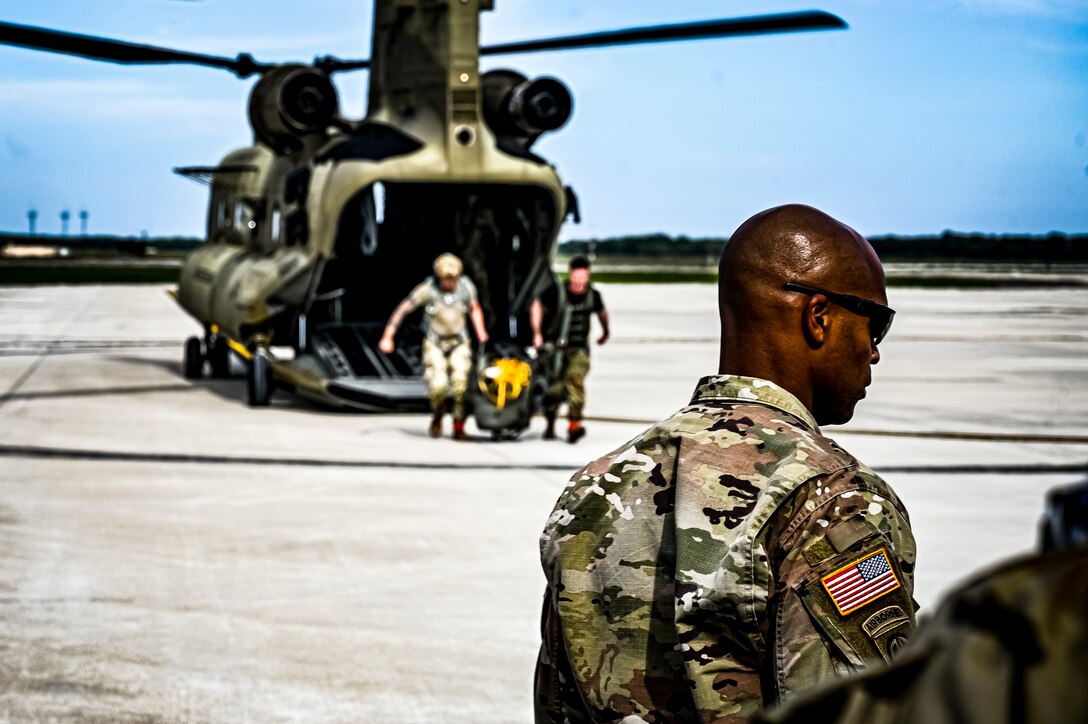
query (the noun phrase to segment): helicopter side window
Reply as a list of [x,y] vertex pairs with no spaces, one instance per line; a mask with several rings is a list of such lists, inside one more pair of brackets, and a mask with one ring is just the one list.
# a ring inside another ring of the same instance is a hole
[[227,213],[227,204],[225,199],[220,199],[216,206],[216,219],[214,227],[214,231],[217,232],[221,231],[226,227]]
[[308,195],[310,180],[310,170],[303,168],[292,172],[288,175],[285,181],[284,196],[284,201],[289,204],[301,204],[305,202]]
[[256,235],[258,211],[254,206],[243,200],[237,200],[234,206],[233,225],[235,229],[242,238],[252,238]]
[[305,209],[298,209],[286,217],[286,244],[289,246],[300,246],[305,245],[308,239],[308,219]]
[[359,249],[363,256],[372,257],[378,249],[379,227],[384,217],[384,207],[385,201],[384,186],[380,182],[374,184],[371,188],[371,194],[363,196],[358,206],[360,218],[360,230]]
[[241,233],[245,229],[246,214],[245,205],[241,200],[235,202],[233,209],[233,226],[235,230]]
[[270,225],[270,240],[273,245],[278,245],[282,237],[282,213],[280,208],[277,204],[272,210]]

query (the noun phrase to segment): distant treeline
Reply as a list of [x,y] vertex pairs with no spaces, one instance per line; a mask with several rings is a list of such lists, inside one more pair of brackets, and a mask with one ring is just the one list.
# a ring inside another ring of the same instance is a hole
[[[868,238],[883,261],[944,261],[989,262],[1013,261],[1058,263],[1088,262],[1088,234],[1008,235],[969,234],[947,231],[940,235],[918,236],[883,235]],[[675,237],[664,234],[567,241],[560,244],[559,253],[569,256],[593,252],[597,257],[613,257],[681,258],[717,260],[728,239]]]
[[[868,237],[883,261],[940,261],[991,262],[1014,261],[1059,263],[1088,262],[1088,234],[1009,235],[969,234],[947,231],[939,235],[907,236],[888,235]],[[560,244],[559,251],[564,256],[592,253],[601,258],[666,258],[714,261],[719,257],[728,239],[675,237],[660,233],[644,235],[568,241]],[[199,246],[204,240],[194,237],[129,237],[106,235],[34,235],[0,232],[0,247],[7,245],[65,247],[73,255],[111,253],[143,257],[150,251],[182,254]]]
[[149,249],[167,252],[184,252],[195,248],[204,241],[200,238],[188,237],[157,237],[153,238],[116,236],[112,235],[71,235],[67,236],[39,234],[34,235],[4,232],[0,232],[0,247],[9,245],[22,246],[41,246],[68,249],[71,254],[111,252],[134,256],[146,256]]

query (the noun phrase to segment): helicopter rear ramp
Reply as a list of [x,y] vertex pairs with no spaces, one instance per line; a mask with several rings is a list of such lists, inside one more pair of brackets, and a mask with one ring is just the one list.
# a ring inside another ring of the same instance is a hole
[[425,381],[411,365],[409,356],[402,354],[386,355],[377,350],[371,341],[375,335],[374,325],[363,323],[324,324],[313,332],[308,350],[294,359],[273,364],[274,374],[301,394],[329,403],[375,412],[399,411],[404,412],[424,411],[429,408]]

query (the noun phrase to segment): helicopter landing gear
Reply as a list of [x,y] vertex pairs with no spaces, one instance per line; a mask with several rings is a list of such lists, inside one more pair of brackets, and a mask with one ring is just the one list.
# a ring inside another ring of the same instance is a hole
[[184,347],[183,366],[183,373],[185,378],[190,379],[200,379],[203,374],[203,366],[205,359],[202,344],[199,338],[194,336],[187,339]]
[[273,389],[268,352],[262,348],[257,348],[249,362],[247,369],[247,402],[250,407],[261,407],[269,405]]
[[218,335],[211,335],[208,339],[206,346],[207,351],[206,355],[211,367],[211,376],[215,378],[225,378],[230,376],[230,349],[225,338]]

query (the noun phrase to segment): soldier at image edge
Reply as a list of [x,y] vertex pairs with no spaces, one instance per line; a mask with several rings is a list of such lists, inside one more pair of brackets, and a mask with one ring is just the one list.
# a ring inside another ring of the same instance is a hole
[[699,380],[691,404],[575,474],[557,502],[541,537],[542,562],[547,580],[535,690],[537,722],[740,722],[829,678],[846,675],[873,661],[890,660],[915,624],[913,584],[915,545],[905,508],[884,480],[820,432],[819,425],[845,423],[864,394],[894,313],[887,305],[883,268],[868,241],[852,229],[810,206],[788,205],[761,212],[741,225],[725,248],[719,267],[720,373]]
[[760,715],[759,724],[932,724],[1088,722],[1088,693],[1083,680],[1088,666],[1088,480],[1076,485],[1049,491],[1041,533],[1042,551],[999,563],[957,585],[943,599],[891,664],[872,667],[851,677],[833,680]]
[[590,369],[591,316],[596,313],[602,332],[597,341],[598,346],[605,344],[610,336],[609,317],[599,290],[590,283],[590,262],[587,256],[579,255],[570,259],[568,279],[565,284],[550,287],[530,306],[530,319],[533,336],[533,346],[538,349],[545,348],[544,324],[545,312],[551,315],[547,357],[553,360],[554,371],[552,383],[545,397],[544,410],[546,424],[543,439],[556,439],[555,423],[561,401],[566,397],[568,408],[568,442],[573,444],[585,436],[586,430],[582,422],[586,396],[585,381]]
[[452,397],[453,411],[453,439],[466,441],[464,399],[472,366],[472,353],[465,316],[471,318],[477,339],[482,345],[489,339],[473,281],[462,274],[463,266],[461,260],[453,254],[445,253],[436,258],[433,266],[434,274],[415,287],[392,313],[379,343],[379,349],[387,355],[395,350],[394,337],[403,318],[421,306],[424,310],[424,337],[422,351],[425,378],[428,384],[432,417],[429,432],[433,438],[441,435],[447,396]]

